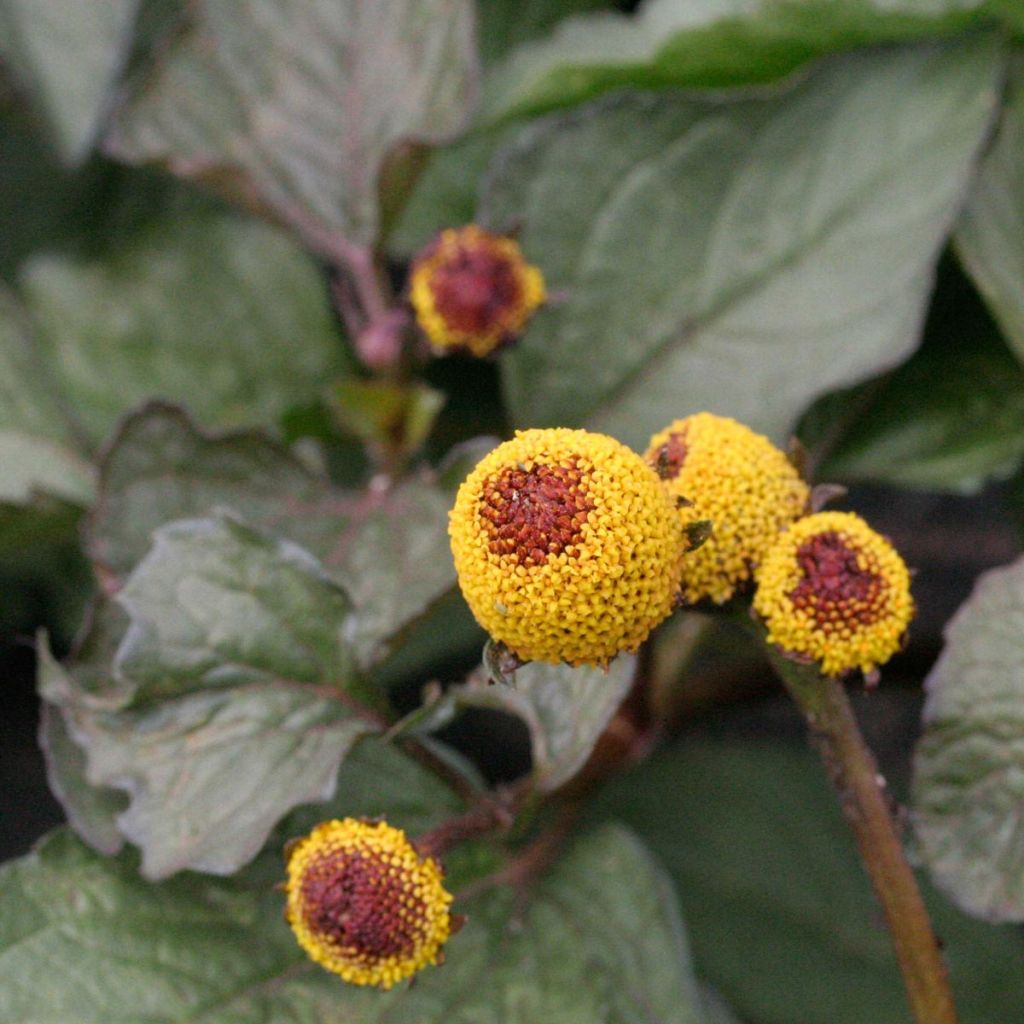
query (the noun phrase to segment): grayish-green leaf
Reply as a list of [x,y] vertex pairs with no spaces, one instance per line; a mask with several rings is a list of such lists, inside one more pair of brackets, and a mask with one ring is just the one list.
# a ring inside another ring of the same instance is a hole
[[924,860],[938,885],[967,911],[994,921],[1024,920],[1024,648],[1024,560],[986,574],[947,627],[945,649],[925,683],[928,694],[924,712],[924,734],[916,749],[913,803],[915,828]]
[[686,945],[674,903],[660,872],[638,841],[618,828],[605,828],[581,840],[535,891],[525,917],[516,921],[510,892],[494,890],[468,904],[469,924],[448,942],[446,966],[419,974],[416,987],[398,986],[387,993],[348,986],[307,960],[281,918],[281,896],[269,890],[275,869],[267,863],[232,881],[189,876],[152,886],[139,880],[129,859],[101,860],[66,833],[56,833],[35,853],[0,870],[0,1020],[38,1023],[74,1020],[78,1024],[172,1024],[201,1019],[208,1024],[315,1024],[343,1020],[348,1024],[616,1024],[700,1024],[699,995],[688,966]]
[[121,851],[125,839],[117,826],[117,817],[126,809],[127,799],[124,793],[111,788],[94,786],[86,779],[86,758],[83,750],[70,736],[62,709],[44,701],[40,713],[39,741],[44,755],[50,788],[62,806],[72,827],[91,847],[109,856]]
[[153,396],[185,401],[201,421],[222,426],[273,422],[291,407],[316,400],[324,381],[340,368],[341,352],[324,284],[313,261],[277,230],[234,214],[191,210],[158,221],[105,256],[87,260],[55,255],[36,257],[25,266],[22,287],[35,325],[41,358],[94,441],[103,440],[126,409]]
[[529,426],[586,425],[642,449],[652,432],[677,417],[703,409],[733,416],[781,440],[811,398],[899,363],[915,348],[936,262],[996,102],[1001,50],[991,37],[974,37],[954,44],[882,50],[835,59],[781,98],[727,103],[670,93],[620,95],[553,118],[524,134],[499,163],[485,206],[485,221],[498,225],[522,217],[524,251],[544,272],[551,292],[566,298],[539,314],[518,346],[503,358],[507,394],[516,421]]
[[126,418],[100,465],[99,502],[91,518],[87,544],[91,558],[103,571],[122,579],[151,547],[153,530],[172,520],[207,516],[217,507],[230,508],[255,526],[302,543],[310,507],[326,498],[327,484],[271,439],[255,432],[208,435],[196,428],[179,408],[155,402]]
[[952,33],[973,22],[985,20],[987,5],[981,0],[778,0],[648,0],[634,16],[602,13],[567,20],[547,38],[519,48],[487,85],[483,121],[520,116],[578,103],[614,88],[718,87],[767,82],[778,79],[814,58],[872,43],[912,39]]
[[92,500],[94,488],[93,469],[80,454],[74,431],[60,400],[57,385],[31,346],[25,311],[11,294],[0,288],[0,501],[17,504],[29,504],[34,494],[40,492],[85,506]]
[[130,49],[139,0],[91,0],[86,5],[55,0],[0,0],[0,53],[11,63],[37,98],[57,142],[66,159],[73,162],[83,157],[95,138],[110,102],[111,90]]
[[353,0],[261,0],[254,6],[242,0],[209,0],[194,9],[194,20],[117,118],[108,148],[115,157],[135,162],[159,162],[180,175],[207,181],[246,203],[262,205],[321,249],[334,250],[339,235],[362,245],[373,241],[378,227],[378,172],[395,145],[407,139],[439,142],[460,130],[474,99],[476,77],[472,5],[466,0],[397,0],[382,5]]
[[[633,825],[660,858],[675,881],[693,945],[696,970],[726,998],[740,1019],[773,1024],[910,1024],[911,1018],[895,957],[852,839],[820,762],[809,750],[761,740],[685,741],[611,785],[598,811]],[[1024,1001],[1024,937],[1014,930],[998,929],[966,917],[926,887],[926,899],[943,947],[963,1024],[990,1024],[1017,1019]]]
[[362,509],[357,510],[349,530],[336,533],[331,551],[323,553],[326,570],[346,588],[357,610],[350,640],[362,664],[368,665],[384,657],[399,635],[455,585],[454,566],[448,549],[447,528],[450,497],[427,481],[411,479],[384,493],[367,495]]
[[462,707],[482,707],[509,713],[522,718],[530,732],[534,779],[541,790],[551,791],[569,781],[583,766],[595,745],[628,693],[635,673],[635,658],[621,654],[607,669],[531,663],[516,670],[510,685],[491,683],[483,672],[476,673],[466,684],[450,687],[441,698],[407,717],[398,728],[416,731],[431,731],[445,726]]
[[116,820],[121,833],[143,851],[142,872],[149,878],[159,880],[185,868],[217,874],[231,874],[255,856],[280,818],[296,805],[328,799],[334,792],[338,767],[355,741],[373,727],[336,699],[305,688],[266,683],[197,691],[136,710],[109,713],[68,710],[68,719],[73,738],[87,751],[87,781],[94,786],[126,790],[131,804]]
[[997,134],[979,169],[955,236],[958,252],[1020,360],[1024,363],[1024,58],[1019,56],[1015,61]]
[[335,489],[271,440],[256,433],[206,434],[196,429],[179,409],[156,403],[127,419],[101,465],[100,498],[88,531],[90,555],[101,572],[119,579],[149,550],[153,531],[170,520],[205,516],[218,507],[230,509],[264,532],[299,543],[323,561],[326,573],[349,592],[356,612],[347,639],[364,665],[377,660],[393,649],[407,629],[454,586],[454,570],[447,548],[448,493],[426,477],[413,477],[392,489],[355,493]]
[[13,430],[0,430],[0,502],[22,505],[30,504],[34,494],[40,492],[83,506],[91,502],[94,492],[94,474],[91,466],[75,452],[48,439]]
[[281,681],[338,687],[341,692],[354,687],[354,668],[349,647],[351,604],[345,592],[332,581],[310,554],[290,542],[273,540],[227,515],[216,518],[179,521],[160,528],[154,535],[154,546],[116,596],[132,620],[115,660],[115,674],[139,685],[135,700],[149,701],[198,689],[236,687]]
[[367,693],[356,674],[348,641],[352,605],[312,556],[291,542],[272,539],[226,515],[214,519],[178,521],[158,529],[153,547],[116,595],[131,620],[125,633],[116,617],[102,611],[70,671],[42,659],[40,692],[62,709],[73,740],[86,754],[85,780],[92,786],[126,790],[131,804],[116,820],[120,833],[143,849],[143,872],[150,878],[164,877],[183,868],[228,874],[253,858],[281,817],[298,804],[326,799],[333,793],[338,766],[358,737],[376,727],[354,700]]
[[516,46],[541,36],[568,17],[612,5],[606,0],[489,0],[478,5],[480,52],[486,65],[506,54]]
[[989,322],[965,319],[960,312],[969,301],[956,290],[943,295],[941,286],[931,319],[944,338],[927,338],[921,349],[891,375],[822,399],[808,412],[800,433],[813,452],[815,441],[826,439],[838,423],[843,425],[842,438],[817,471],[818,479],[881,481],[899,486],[974,493],[992,478],[1004,479],[1014,473],[1024,457],[1024,370],[1007,349]]

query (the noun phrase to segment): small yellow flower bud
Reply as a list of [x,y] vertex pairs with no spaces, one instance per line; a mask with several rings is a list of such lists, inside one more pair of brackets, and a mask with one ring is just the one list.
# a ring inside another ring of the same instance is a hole
[[323,822],[290,849],[287,867],[287,918],[299,943],[313,960],[353,984],[386,988],[438,961],[440,949],[449,936],[451,928],[449,908],[452,898],[442,884],[442,870],[433,858],[421,858],[402,831],[383,823],[367,823],[351,819]]
[[546,296],[543,277],[539,269],[525,261],[517,243],[510,238],[492,234],[473,224],[457,229],[446,229],[413,261],[410,277],[410,298],[419,324],[434,348],[440,352],[463,350],[480,357],[487,355],[522,332],[527,322]]

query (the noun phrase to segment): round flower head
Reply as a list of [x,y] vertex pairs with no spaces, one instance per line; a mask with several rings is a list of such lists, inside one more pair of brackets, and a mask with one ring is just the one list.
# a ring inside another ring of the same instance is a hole
[[854,513],[821,512],[798,521],[779,537],[757,572],[757,586],[753,606],[768,627],[768,641],[787,651],[818,662],[824,675],[836,676],[858,668],[869,675],[897,651],[914,612],[908,568],[893,547]]
[[620,651],[633,651],[672,609],[684,544],[674,505],[655,474],[638,455],[606,435],[560,428],[522,431],[486,456],[463,483],[450,516],[449,532],[461,590],[478,622],[522,660],[604,665]]
[[492,234],[474,224],[458,229],[446,229],[413,261],[410,278],[410,297],[419,325],[437,350],[467,350],[475,356],[485,356],[520,333],[535,310],[545,300],[545,287],[541,271],[525,261],[517,243],[509,238]]
[[438,961],[439,950],[449,936],[451,895],[443,888],[441,869],[435,860],[419,856],[402,831],[383,823],[367,823],[348,818],[321,823],[289,850],[286,916],[301,946],[314,961],[351,983],[389,988],[395,983]]
[[685,528],[706,519],[711,521],[714,531],[703,545],[685,558],[681,583],[682,598],[691,605],[706,599],[721,605],[752,577],[752,572],[782,530],[805,511],[810,490],[785,455],[766,438],[734,420],[705,412],[676,421],[652,438],[645,457],[658,473],[670,494],[679,501],[678,515]]

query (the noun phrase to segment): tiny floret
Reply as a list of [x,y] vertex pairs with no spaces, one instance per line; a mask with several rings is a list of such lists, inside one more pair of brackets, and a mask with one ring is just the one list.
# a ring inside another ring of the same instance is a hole
[[641,457],[607,435],[561,428],[520,431],[485,457],[462,484],[450,517],[449,533],[461,590],[479,624],[523,661],[606,665],[618,652],[633,652],[672,609],[684,547],[683,534],[670,497]]
[[547,296],[541,270],[525,261],[519,246],[513,239],[490,233],[473,224],[457,229],[446,229],[413,261],[410,277],[410,298],[419,324],[434,348],[440,352],[461,350],[482,358],[519,335],[534,312]]
[[765,437],[730,418],[703,412],[678,420],[653,437],[645,456],[678,504],[678,515],[685,528],[708,520],[713,530],[705,543],[685,558],[681,583],[682,598],[687,605],[707,601],[722,605],[751,580],[753,571],[780,532],[806,510],[810,490],[785,455]]
[[442,869],[433,858],[421,858],[403,832],[382,822],[370,823],[349,819],[324,822],[290,848],[287,869],[287,919],[301,946],[313,960],[352,984],[386,988],[438,961],[441,948],[449,936],[451,895],[444,889]]
[[825,675],[838,676],[859,668],[868,676],[899,650],[914,611],[908,568],[889,542],[853,513],[823,512],[801,519],[780,536],[757,572],[757,586],[753,606],[768,628],[767,640],[786,652],[816,661]]

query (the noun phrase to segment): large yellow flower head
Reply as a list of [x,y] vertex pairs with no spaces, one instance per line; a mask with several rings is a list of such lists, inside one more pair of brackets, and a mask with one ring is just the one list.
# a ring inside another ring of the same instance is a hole
[[485,356],[520,333],[533,313],[547,295],[541,270],[525,261],[517,243],[510,238],[492,234],[473,224],[457,229],[446,229],[413,261],[410,278],[410,298],[419,324],[436,350],[467,350],[475,356]]
[[908,569],[897,551],[858,516],[842,512],[822,512],[801,519],[780,536],[757,572],[757,586],[753,606],[768,628],[768,641],[787,651],[818,662],[824,675],[837,676],[858,668],[868,675],[898,651],[914,611]]
[[561,428],[520,431],[485,457],[462,484],[450,517],[449,531],[460,587],[478,623],[523,660],[604,665],[620,651],[634,651],[673,607],[684,544],[673,504],[657,477],[638,455],[607,435]]
[[782,530],[806,510],[810,490],[785,455],[766,438],[732,419],[704,412],[678,420],[652,438],[645,457],[658,472],[669,492],[680,501],[678,514],[684,526],[710,519],[714,530],[706,542],[684,561],[681,589],[685,602],[693,604],[706,599],[721,605],[752,577],[752,572]]
[[300,944],[314,961],[351,983],[386,988],[437,961],[440,949],[449,936],[451,895],[443,888],[441,867],[431,858],[421,858],[401,830],[382,823],[369,823],[348,819],[323,822],[290,849],[287,870],[287,918]]

